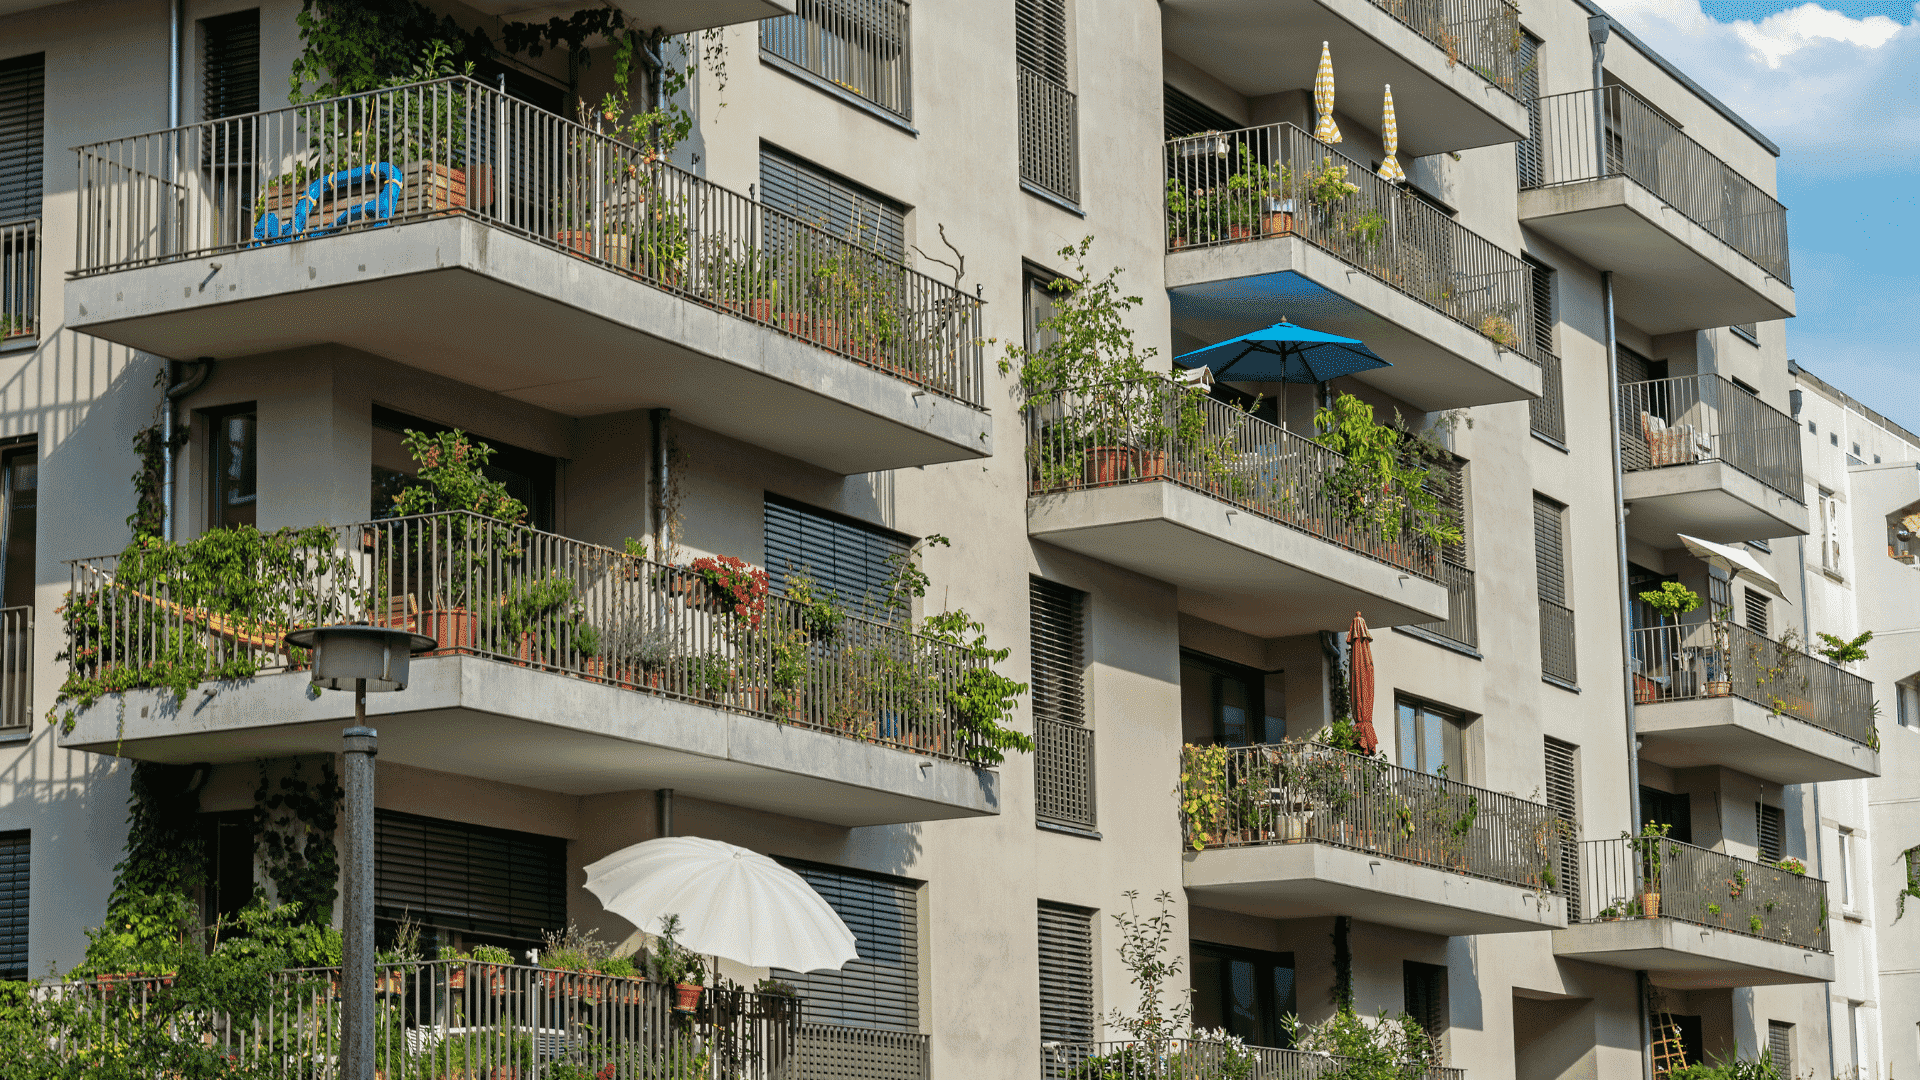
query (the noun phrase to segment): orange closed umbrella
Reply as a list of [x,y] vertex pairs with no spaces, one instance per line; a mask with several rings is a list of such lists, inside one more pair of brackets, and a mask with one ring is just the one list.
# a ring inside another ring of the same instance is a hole
[[1371,653],[1371,636],[1361,614],[1357,611],[1349,631],[1350,683],[1353,716],[1357,735],[1363,753],[1370,756],[1377,751],[1378,740],[1371,718],[1374,698],[1374,668]]

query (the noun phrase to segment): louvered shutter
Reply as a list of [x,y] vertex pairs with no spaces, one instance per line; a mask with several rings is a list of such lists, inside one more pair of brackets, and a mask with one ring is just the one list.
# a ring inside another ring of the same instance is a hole
[[1784,812],[1782,808],[1756,803],[1757,846],[1760,860],[1770,864],[1780,862],[1783,856]]
[[[1041,1042],[1076,1044],[1092,1043],[1094,1036],[1094,1000],[1093,913],[1083,909],[1041,902],[1038,907]],[[1063,1075],[1071,1070],[1049,1061],[1047,1076]],[[1051,1055],[1064,1062],[1078,1060],[1078,1054]]]
[[1794,1024],[1770,1020],[1768,1024],[1768,1051],[1777,1076],[1790,1077],[1794,1076],[1792,1050],[1792,1035]]
[[1068,85],[1066,25],[1066,0],[1016,0],[1016,59],[1021,66],[1042,76],[1063,87]]
[[1539,66],[1539,52],[1542,40],[1523,31],[1516,59],[1519,70],[1519,96],[1528,109],[1529,137],[1516,145],[1516,161],[1520,189],[1540,187],[1545,182],[1542,152],[1542,126],[1538,99],[1540,91]]
[[1534,501],[1534,522],[1537,574],[1540,600],[1566,606],[1566,571],[1563,530],[1564,520],[1564,507],[1552,500],[1536,495]]
[[768,494],[764,504],[764,550],[771,586],[783,594],[790,574],[802,572],[813,579],[816,589],[834,592],[843,607],[879,618],[901,618],[906,614],[903,601],[889,604],[888,587],[894,564],[911,549],[908,538],[888,530],[858,522]]
[[567,872],[566,841],[558,838],[379,810],[375,820],[375,904],[379,919],[409,918],[424,925],[538,943],[546,932],[564,930],[567,924],[566,893]]
[[40,217],[43,182],[44,98],[44,54],[34,54],[0,61],[0,224]]
[[1553,270],[1537,260],[1526,259],[1530,277],[1530,288],[1533,311],[1533,343],[1537,349],[1551,353],[1554,347]]
[[1223,131],[1236,130],[1242,126],[1230,118],[1171,85],[1164,85],[1164,126],[1167,139],[1174,140],[1209,131]]
[[1084,723],[1084,672],[1083,629],[1085,593],[1039,578],[1030,578],[1032,654],[1031,679],[1034,715],[1039,719],[1079,725]]
[[767,205],[820,228],[835,237],[858,243],[896,260],[905,262],[904,218],[906,209],[896,202],[851,181],[768,146],[762,146],[760,166],[761,182],[760,199]]
[[1579,910],[1580,896],[1577,764],[1577,747],[1549,737],[1545,741],[1545,789],[1547,806],[1561,824],[1560,855],[1557,865],[1559,894],[1566,899],[1568,910],[1577,914]]
[[1404,1011],[1431,1037],[1437,1040],[1446,1032],[1450,1021],[1447,997],[1447,969],[1442,966],[1413,961],[1403,961]]
[[258,8],[202,20],[204,48],[202,120],[215,120],[258,112],[260,107],[260,21]]
[[781,860],[819,894],[855,934],[858,957],[837,971],[793,972],[775,969],[772,976],[794,985],[805,1003],[807,1021],[910,1032],[919,1032],[918,997],[919,983],[917,885],[901,879],[809,863]]
[[1745,626],[1748,630],[1764,638],[1769,637],[1769,601],[1767,597],[1751,589],[1744,589]]
[[25,979],[28,975],[30,835],[23,831],[0,835],[0,979]]
[[1467,461],[1452,454],[1442,461],[1430,463],[1426,484],[1444,508],[1452,514],[1461,527],[1461,540],[1443,545],[1442,557],[1460,567],[1469,566]]

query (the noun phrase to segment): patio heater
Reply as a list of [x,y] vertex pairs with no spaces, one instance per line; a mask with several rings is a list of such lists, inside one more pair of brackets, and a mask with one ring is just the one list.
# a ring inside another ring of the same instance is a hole
[[411,656],[437,647],[434,639],[405,630],[367,625],[334,625],[296,631],[285,636],[286,645],[312,651],[312,684],[328,689],[352,689],[355,696],[355,723],[343,731],[346,842],[343,881],[343,962],[341,1080],[374,1080],[374,941],[373,937],[374,757],[377,751],[377,732],[366,725],[366,693],[405,690]]

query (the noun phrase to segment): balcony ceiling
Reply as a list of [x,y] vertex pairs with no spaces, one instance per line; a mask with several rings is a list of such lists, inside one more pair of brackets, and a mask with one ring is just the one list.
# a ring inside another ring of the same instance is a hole
[[1403,158],[1524,140],[1528,130],[1525,107],[1463,64],[1449,64],[1446,52],[1368,0],[1161,0],[1164,46],[1249,98],[1313,87],[1322,40],[1330,44],[1336,83],[1336,111],[1378,134],[1382,112],[1383,86],[1392,85]]
[[1635,710],[1642,759],[1671,768],[1724,766],[1782,785],[1878,777],[1880,773],[1879,754],[1859,743],[1792,716],[1772,714],[1759,704],[1735,697],[1645,703]]
[[1806,507],[1727,463],[1710,461],[1629,472],[1623,475],[1623,495],[1629,507],[1627,530],[1630,536],[1666,550],[1681,547],[1680,534],[1721,543],[1774,539],[1809,534],[1809,513]]
[[[379,760],[572,795],[669,788],[698,798],[847,827],[983,816],[999,812],[998,774],[875,744],[497,661],[453,656],[414,660],[411,685],[406,691],[369,695],[370,724],[380,733]],[[177,710],[170,691],[135,691],[82,712],[62,746],[141,760],[217,764],[299,754],[338,752],[341,727],[354,716],[351,694],[328,693],[309,699],[307,673],[271,674],[193,695]]]
[[[648,29],[659,28],[670,35],[753,21],[793,13],[795,0],[616,0],[616,4],[637,27]],[[548,18],[569,16],[583,6],[574,0],[556,3],[551,0],[463,0],[467,5],[481,12],[512,21],[544,22]]]
[[1645,972],[1654,985],[1675,989],[1700,989],[1833,982],[1836,962],[1832,954],[1665,918],[1583,923],[1554,931],[1554,952],[1556,957]]

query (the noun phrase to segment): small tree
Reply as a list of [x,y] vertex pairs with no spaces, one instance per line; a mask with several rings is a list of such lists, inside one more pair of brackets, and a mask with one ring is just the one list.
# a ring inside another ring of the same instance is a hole
[[1864,646],[1873,639],[1874,633],[1868,630],[1850,640],[1842,639],[1836,635],[1825,632],[1816,633],[1823,643],[1814,650],[1819,653],[1835,666],[1842,666],[1857,661],[1870,659]]
[[1172,893],[1163,890],[1154,897],[1159,911],[1145,916],[1137,910],[1138,890],[1128,890],[1121,895],[1128,901],[1127,911],[1112,914],[1119,936],[1118,955],[1140,997],[1132,1012],[1115,1007],[1109,1014],[1108,1023],[1124,1031],[1156,1058],[1164,1055],[1169,1042],[1186,1034],[1191,1018],[1190,992],[1181,978],[1185,961],[1170,949],[1176,927]]
[[1698,608],[1701,602],[1699,595],[1678,581],[1662,582],[1659,589],[1640,593],[1638,598],[1667,620],[1677,624],[1681,615],[1692,612]]

